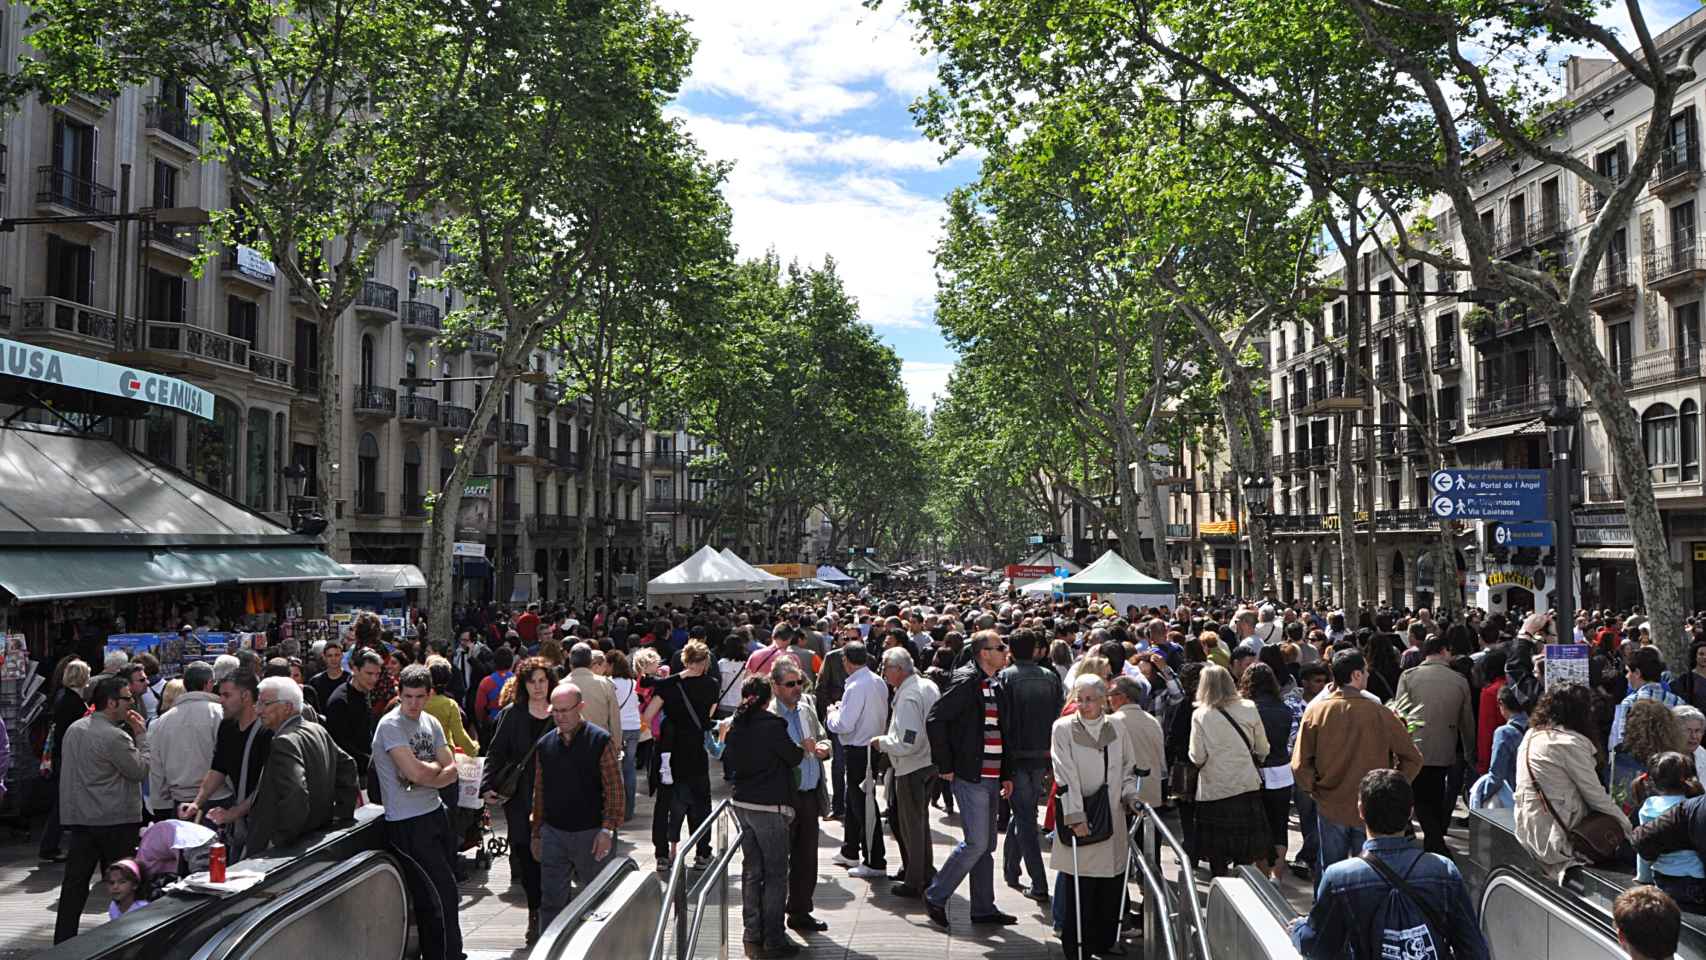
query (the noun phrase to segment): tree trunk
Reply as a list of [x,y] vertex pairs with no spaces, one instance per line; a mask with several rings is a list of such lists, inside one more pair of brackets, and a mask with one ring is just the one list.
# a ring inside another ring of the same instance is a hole
[[320,537],[328,553],[335,552],[338,523],[336,501],[340,493],[338,465],[341,461],[339,445],[341,438],[341,400],[336,341],[338,321],[337,315],[323,312],[317,318],[319,326],[319,356],[320,378],[318,397],[320,405],[315,466],[319,510],[327,525]]

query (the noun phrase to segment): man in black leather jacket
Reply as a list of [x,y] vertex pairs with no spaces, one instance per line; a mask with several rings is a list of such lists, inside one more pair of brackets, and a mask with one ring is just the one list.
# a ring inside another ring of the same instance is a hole
[[1048,885],[1040,844],[1037,820],[1037,806],[1050,766],[1051,725],[1060,717],[1064,704],[1064,688],[1055,669],[1036,663],[1035,656],[1042,636],[1030,628],[1021,628],[1008,637],[1013,663],[996,674],[1002,696],[1000,708],[1006,740],[1004,746],[1014,784],[1011,798],[1012,814],[1007,829],[1003,855],[1003,874],[1008,886],[1021,889],[1021,862],[1031,878],[1027,896],[1042,903],[1048,900]]

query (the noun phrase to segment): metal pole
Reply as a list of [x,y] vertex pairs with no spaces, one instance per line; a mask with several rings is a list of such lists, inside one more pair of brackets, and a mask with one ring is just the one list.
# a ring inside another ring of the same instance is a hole
[[[1146,890],[1143,905],[1143,934],[1145,957],[1153,959],[1157,954],[1157,942],[1160,930],[1159,911],[1167,909],[1167,905],[1159,900],[1152,891]],[[1152,819],[1145,815],[1141,829],[1141,856],[1151,856],[1156,849],[1157,839]],[[1153,860],[1159,874],[1159,858],[1155,856]]]
[[[118,261],[114,279],[114,320],[113,345],[115,352],[123,349],[123,326],[128,307],[128,285],[129,273],[128,266],[129,218],[121,217],[118,221],[118,232],[117,243]],[[130,198],[131,164],[125,163],[120,165],[119,214],[130,213]]]
[[[729,948],[728,874],[731,863],[725,862],[723,875],[719,883],[718,901],[719,907],[719,960],[728,960]],[[728,850],[727,822],[726,814],[718,816],[717,829],[717,846],[719,852]]]
[[1556,562],[1556,584],[1554,590],[1554,606],[1558,614],[1558,628],[1559,643],[1573,642],[1575,611],[1573,564],[1573,522],[1570,493],[1572,477],[1569,441],[1574,430],[1567,425],[1552,428],[1553,462],[1553,500],[1555,523],[1554,555]]

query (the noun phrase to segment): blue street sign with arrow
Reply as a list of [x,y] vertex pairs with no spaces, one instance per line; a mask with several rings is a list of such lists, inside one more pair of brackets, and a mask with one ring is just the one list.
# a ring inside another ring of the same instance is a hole
[[1547,472],[1539,470],[1474,469],[1448,469],[1433,472],[1430,479],[1430,508],[1433,515],[1440,518],[1524,521],[1543,521],[1547,519]]
[[1514,549],[1550,546],[1554,544],[1554,528],[1551,522],[1496,522],[1491,524],[1493,541],[1496,545]]

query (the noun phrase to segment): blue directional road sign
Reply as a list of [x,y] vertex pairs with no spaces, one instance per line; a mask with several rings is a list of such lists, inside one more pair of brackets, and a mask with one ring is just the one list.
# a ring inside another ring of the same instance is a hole
[[1492,526],[1492,537],[1495,544],[1512,549],[1551,546],[1554,542],[1554,528],[1551,522],[1494,522]]
[[1448,469],[1433,472],[1430,479],[1432,513],[1440,518],[1522,521],[1544,521],[1547,517],[1547,472],[1537,470],[1470,469]]

